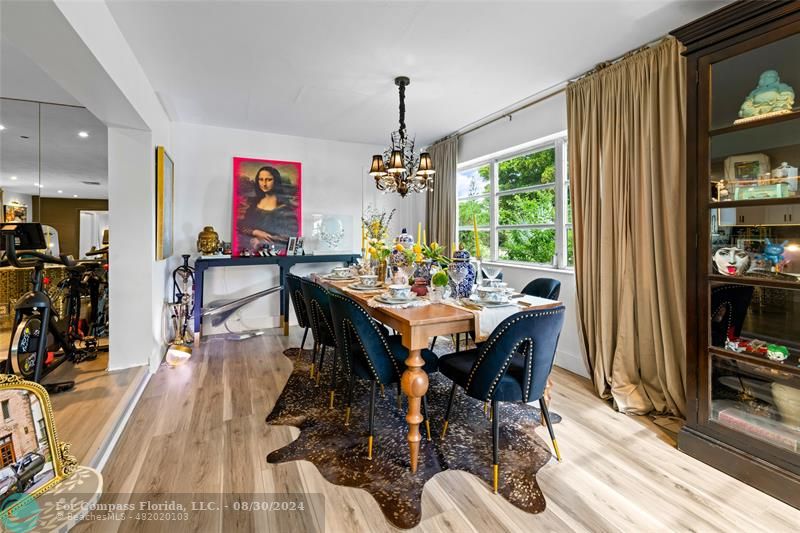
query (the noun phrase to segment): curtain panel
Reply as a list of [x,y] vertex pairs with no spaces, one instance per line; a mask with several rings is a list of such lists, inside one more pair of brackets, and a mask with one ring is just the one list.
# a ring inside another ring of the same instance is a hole
[[596,391],[602,398],[612,398],[618,410],[628,413],[668,412],[682,416],[686,410],[685,305],[685,221],[686,205],[685,182],[685,64],[680,45],[673,37],[567,86],[568,121],[568,153],[573,205],[576,279],[580,325]]
[[431,145],[429,149],[436,171],[433,192],[429,195],[426,208],[426,226],[428,230],[429,241],[437,241],[449,254],[455,241],[456,227],[456,184],[458,148],[458,141],[456,136]]

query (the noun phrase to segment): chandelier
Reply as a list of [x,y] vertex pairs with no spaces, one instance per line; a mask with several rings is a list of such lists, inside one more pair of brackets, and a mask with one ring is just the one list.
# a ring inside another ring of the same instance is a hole
[[435,171],[430,153],[422,152],[418,156],[415,152],[415,140],[409,138],[406,130],[405,117],[405,89],[410,83],[410,78],[401,75],[394,80],[399,89],[399,129],[391,133],[391,142],[382,155],[373,155],[369,174],[374,178],[377,189],[382,191],[397,192],[404,198],[408,192],[421,192],[433,190],[433,178]]

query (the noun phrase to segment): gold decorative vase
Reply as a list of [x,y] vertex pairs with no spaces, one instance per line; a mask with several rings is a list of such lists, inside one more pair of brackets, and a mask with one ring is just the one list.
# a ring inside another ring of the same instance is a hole
[[198,236],[197,245],[198,252],[207,255],[213,254],[217,252],[220,244],[219,236],[212,226],[205,226]]

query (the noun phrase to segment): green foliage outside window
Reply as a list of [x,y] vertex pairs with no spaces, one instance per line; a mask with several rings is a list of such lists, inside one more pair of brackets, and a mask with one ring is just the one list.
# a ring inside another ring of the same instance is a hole
[[[556,251],[556,228],[520,229],[502,229],[502,226],[517,225],[554,225],[556,220],[556,188],[545,188],[537,190],[497,196],[497,222],[499,227],[497,233],[498,258],[504,260],[519,261],[553,265]],[[555,184],[556,178],[555,158],[556,152],[555,147],[498,162],[498,192],[539,185]],[[459,200],[458,225],[472,227],[474,215],[480,227],[490,226],[490,198],[475,198]],[[491,179],[491,164],[476,169],[472,169],[460,175],[459,179],[464,180],[459,188],[460,196],[486,193]],[[459,230],[459,242],[474,255],[474,236],[472,230]],[[567,265],[574,265],[572,228],[566,230],[567,244]],[[481,249],[485,258],[489,256],[489,231],[479,230]],[[566,223],[571,223],[571,205],[567,199]]]

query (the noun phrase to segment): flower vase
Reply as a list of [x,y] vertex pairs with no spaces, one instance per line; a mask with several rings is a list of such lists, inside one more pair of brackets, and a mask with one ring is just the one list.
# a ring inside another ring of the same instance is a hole
[[414,274],[414,278],[421,278],[425,280],[425,285],[430,285],[431,276],[432,260],[428,259],[423,260],[423,261],[416,263],[416,268]]
[[377,260],[375,267],[375,272],[377,279],[379,283],[385,283],[387,276],[387,260]]

